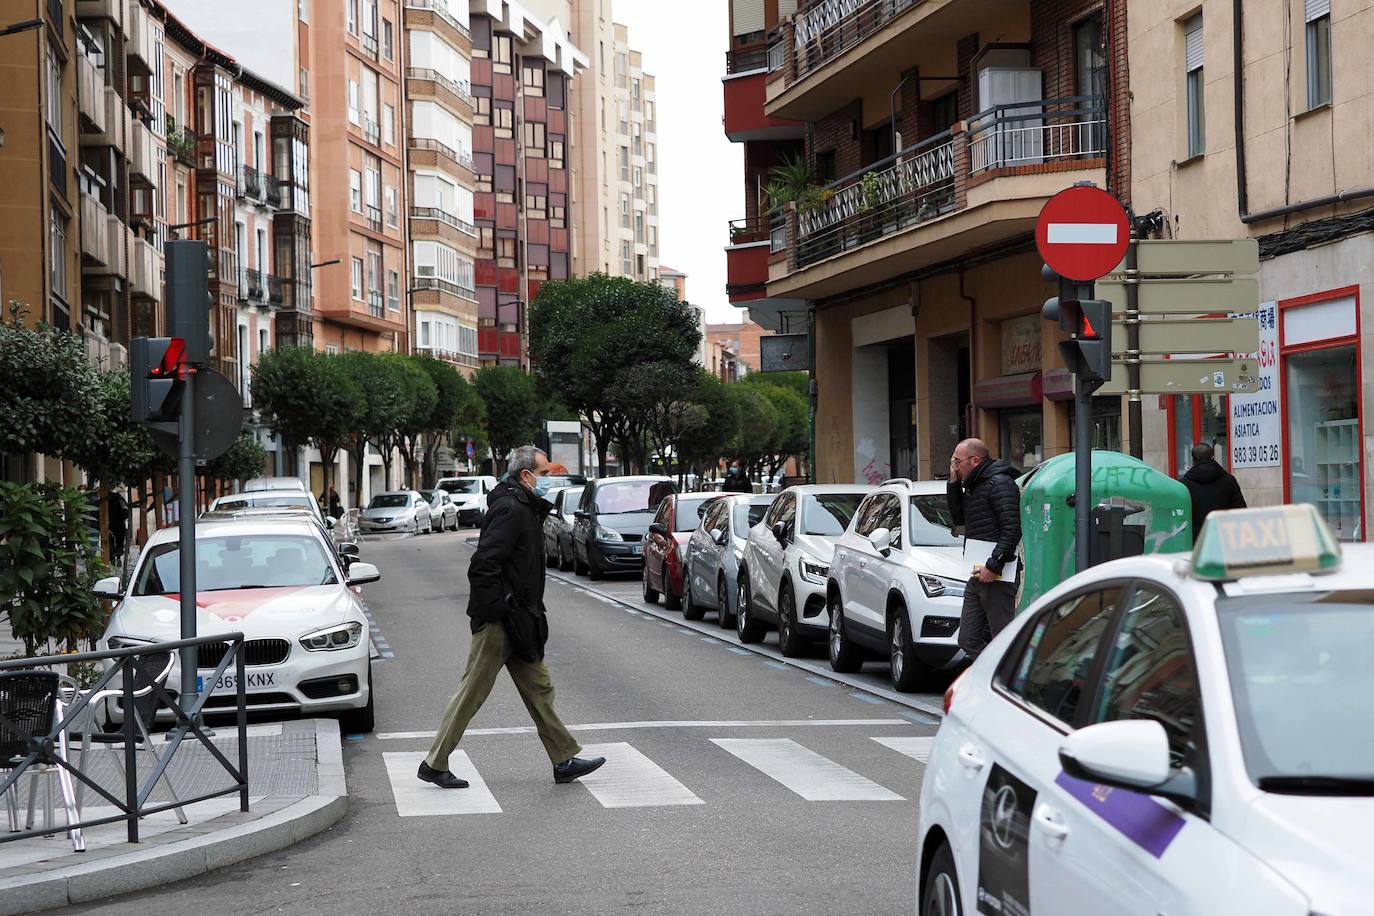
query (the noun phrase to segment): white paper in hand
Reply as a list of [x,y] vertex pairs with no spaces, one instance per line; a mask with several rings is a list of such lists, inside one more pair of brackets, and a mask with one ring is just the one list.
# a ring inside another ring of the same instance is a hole
[[[967,577],[972,578],[976,576],[975,567],[985,566],[996,546],[997,542],[973,539],[965,539],[963,557]],[[1014,582],[1018,576],[1019,565],[1018,560],[1014,557],[1007,560],[1001,572],[1000,581]]]

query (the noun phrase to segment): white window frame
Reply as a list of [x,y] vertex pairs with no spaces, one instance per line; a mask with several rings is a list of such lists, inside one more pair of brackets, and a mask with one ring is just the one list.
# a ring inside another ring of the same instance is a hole
[[348,105],[348,118],[351,123],[355,125],[361,125],[361,114],[359,104],[360,89],[358,81],[351,79],[347,81]]
[[352,298],[357,301],[363,301],[363,259],[356,257],[351,257],[351,288]]
[[356,213],[362,213],[362,174],[356,169],[350,168],[350,209]]

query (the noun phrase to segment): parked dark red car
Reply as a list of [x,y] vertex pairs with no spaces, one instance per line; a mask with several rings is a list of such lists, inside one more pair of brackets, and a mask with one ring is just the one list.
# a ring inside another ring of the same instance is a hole
[[721,494],[714,492],[696,492],[692,493],[666,495],[659,505],[644,544],[643,585],[644,600],[648,603],[657,603],[659,593],[663,594],[665,607],[671,610],[680,610],[685,589],[684,583],[686,547],[692,533],[699,525],[705,506],[713,500],[721,498]]

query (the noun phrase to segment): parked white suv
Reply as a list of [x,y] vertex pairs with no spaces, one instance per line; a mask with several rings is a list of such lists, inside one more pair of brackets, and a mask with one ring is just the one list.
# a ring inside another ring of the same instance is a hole
[[487,510],[487,496],[494,489],[498,482],[496,477],[487,475],[477,476],[443,478],[437,482],[436,489],[442,489],[448,492],[458,510],[458,524],[460,528],[468,525],[479,526]]
[[891,661],[891,684],[900,691],[915,690],[928,672],[951,668],[964,658],[956,641],[966,579],[961,539],[953,534],[944,481],[913,482],[904,479],[887,481],[862,502],[846,532],[837,540],[827,583],[828,652],[832,668],[839,672],[856,672],[870,653],[885,653]]
[[834,544],[847,527],[871,485],[802,485],[786,488],[772,504],[761,522],[750,530],[738,579],[736,630],[743,643],[761,643],[768,628],[777,628],[782,654],[792,656],[801,655],[809,641],[820,641],[827,634],[826,605],[826,586]]

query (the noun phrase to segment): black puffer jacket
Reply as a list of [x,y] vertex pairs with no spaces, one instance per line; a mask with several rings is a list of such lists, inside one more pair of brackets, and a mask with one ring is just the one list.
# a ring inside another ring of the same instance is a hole
[[949,506],[956,526],[962,525],[966,538],[997,542],[987,565],[990,570],[1000,573],[1005,563],[1013,558],[1021,537],[1019,504],[1020,492],[1015,482],[1017,471],[1000,458],[983,462],[962,484],[951,477],[948,486]]
[[546,570],[542,534],[542,523],[549,510],[548,504],[518,483],[501,482],[488,495],[488,510],[482,521],[478,546],[469,564],[470,599],[467,612],[475,633],[484,623],[502,623],[515,606],[542,614]]
[[1206,515],[1213,511],[1246,508],[1246,503],[1239,485],[1235,478],[1214,460],[1196,462],[1179,480],[1187,487],[1191,498],[1193,535],[1196,539]]

